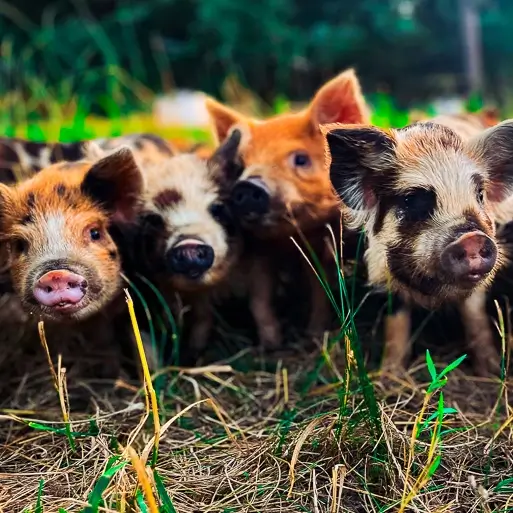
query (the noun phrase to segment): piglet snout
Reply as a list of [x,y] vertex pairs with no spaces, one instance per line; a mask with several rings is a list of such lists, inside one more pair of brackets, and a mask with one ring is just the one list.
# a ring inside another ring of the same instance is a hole
[[85,278],[79,275],[66,270],[54,270],[43,274],[35,284],[33,292],[35,298],[40,304],[50,307],[64,307],[77,304],[84,297],[87,287],[87,282]]
[[441,259],[442,267],[456,278],[472,282],[478,282],[494,269],[497,258],[497,249],[495,243],[487,236],[481,232],[472,232],[464,235],[446,247],[442,254]]
[[175,245],[168,253],[168,264],[169,270],[173,273],[183,275],[190,278],[198,278],[211,268],[213,264],[215,255],[212,247],[193,239],[186,239]]

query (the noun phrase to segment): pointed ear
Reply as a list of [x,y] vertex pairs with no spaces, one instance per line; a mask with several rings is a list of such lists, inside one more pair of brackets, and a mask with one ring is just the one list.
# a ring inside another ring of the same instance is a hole
[[487,196],[490,201],[495,202],[501,202],[510,197],[513,193],[513,118],[502,122],[483,131],[468,142],[470,148],[481,157],[487,168],[490,182],[487,191]]
[[239,148],[242,137],[242,133],[240,129],[233,129],[230,134],[222,144],[217,148],[212,156],[208,159],[207,164],[217,181],[224,187],[228,187],[234,183],[241,175],[244,168],[242,160],[239,153]]
[[315,95],[310,105],[308,115],[313,126],[317,131],[319,125],[333,123],[355,124],[369,122],[369,110],[362,94],[360,85],[353,69],[348,69],[322,86]]
[[213,126],[217,142],[224,141],[228,134],[232,126],[245,120],[245,117],[229,107],[227,107],[213,99],[207,97],[205,100],[205,104]]
[[115,221],[130,221],[135,218],[144,187],[142,173],[137,165],[132,152],[128,147],[123,146],[102,158],[91,167],[84,178],[81,187],[82,192],[100,204],[111,213]]
[[330,124],[321,127],[325,142],[325,152],[332,185],[335,191],[345,205],[356,211],[367,211],[375,206],[377,202],[377,192],[384,172],[395,161],[395,141],[392,135],[376,127],[365,125],[352,125]]

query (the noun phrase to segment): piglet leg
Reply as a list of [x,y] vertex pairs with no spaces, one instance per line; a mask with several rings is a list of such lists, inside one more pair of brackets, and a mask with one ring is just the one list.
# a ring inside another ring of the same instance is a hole
[[492,374],[498,376],[500,371],[500,356],[495,346],[493,334],[486,310],[486,293],[483,291],[476,291],[459,306],[465,330],[466,344],[473,357],[475,372],[479,375],[484,376]]
[[411,316],[409,306],[398,297],[394,295],[392,298],[392,311],[386,316],[384,321],[385,327],[384,353],[382,361],[382,368],[385,370],[400,370],[405,368],[411,351],[410,335],[411,329]]
[[281,329],[272,305],[273,297],[273,285],[271,268],[264,256],[253,259],[249,278],[250,284],[249,292],[250,300],[250,309],[257,326],[259,341],[263,348],[272,350],[281,347],[282,343]]

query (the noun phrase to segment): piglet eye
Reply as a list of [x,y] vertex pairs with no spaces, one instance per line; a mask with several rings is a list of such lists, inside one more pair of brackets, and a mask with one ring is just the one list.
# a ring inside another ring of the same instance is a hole
[[230,214],[225,204],[219,202],[211,204],[209,209],[210,213],[215,220],[222,225],[226,225],[230,223],[231,219]]
[[483,204],[484,202],[485,197],[484,194],[484,190],[483,188],[479,188],[477,196],[479,203]]
[[95,228],[94,228],[90,230],[90,236],[92,241],[97,241],[101,239],[101,233],[99,229]]
[[295,151],[290,154],[289,159],[289,163],[293,168],[306,169],[311,168],[312,162],[310,156],[304,151]]
[[415,222],[424,221],[431,217],[436,207],[436,195],[432,190],[424,189],[414,189],[400,199],[398,203],[398,217],[402,220],[409,222]]
[[28,243],[26,240],[19,238],[20,239],[15,239],[13,243],[13,248],[17,253],[22,254],[27,252],[28,248]]

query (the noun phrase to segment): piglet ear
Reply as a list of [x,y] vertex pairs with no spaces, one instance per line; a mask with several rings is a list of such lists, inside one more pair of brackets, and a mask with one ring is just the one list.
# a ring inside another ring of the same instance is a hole
[[84,178],[81,187],[82,192],[100,204],[113,215],[113,221],[132,221],[137,214],[144,186],[142,174],[134,158],[132,151],[127,147],[121,147],[115,151],[105,156],[92,165]]
[[212,123],[217,142],[224,141],[229,133],[230,130],[234,125],[245,122],[245,117],[234,110],[222,104],[211,98],[206,97],[205,105]]
[[487,196],[490,201],[495,202],[501,202],[510,197],[513,193],[513,119],[509,119],[485,130],[470,140],[469,145],[475,154],[481,157],[487,168],[490,182],[487,191]]
[[377,191],[384,170],[393,163],[395,152],[395,141],[393,136],[375,127],[364,125],[351,125],[332,124],[320,126],[325,142],[325,153],[330,176],[330,180],[335,191],[345,205],[355,211],[364,212],[374,207],[377,201]]
[[309,110],[311,122],[317,130],[319,125],[331,123],[341,123],[348,124],[367,123],[369,118],[369,111],[363,96],[359,82],[353,69],[348,69],[331,80],[319,89],[312,101]]
[[228,187],[236,181],[242,173],[244,168],[242,160],[239,153],[239,149],[242,137],[242,132],[238,129],[233,129],[230,134],[216,150],[212,156],[208,159],[207,164],[215,179],[224,187]]

